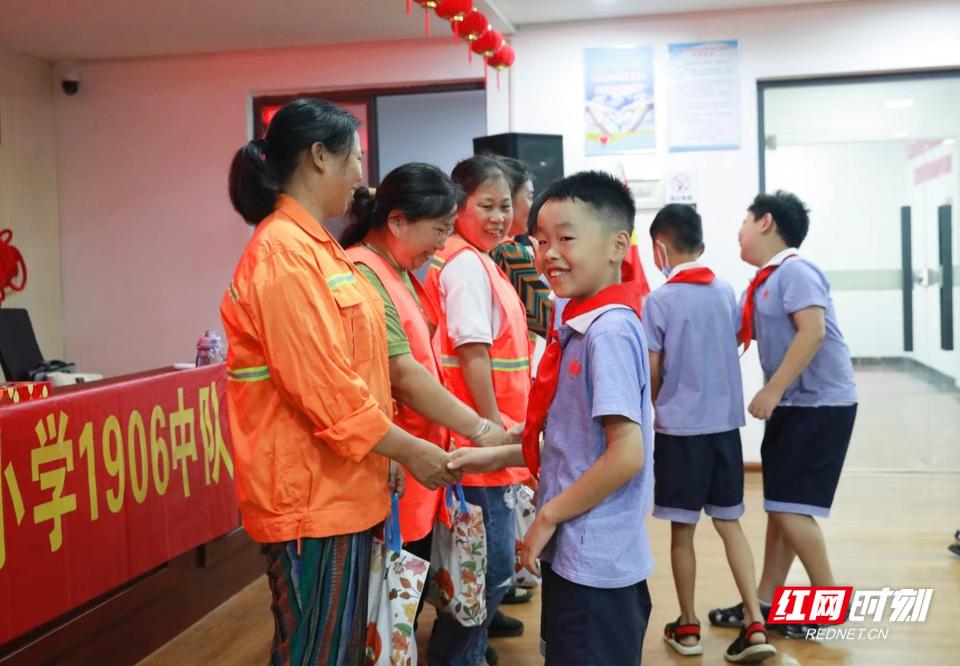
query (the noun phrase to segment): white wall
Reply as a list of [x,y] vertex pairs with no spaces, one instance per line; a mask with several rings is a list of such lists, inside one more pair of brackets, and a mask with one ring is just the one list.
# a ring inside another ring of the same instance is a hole
[[[674,171],[684,171],[693,177],[698,208],[704,219],[706,258],[725,279],[744,286],[754,270],[740,262],[736,234],[746,206],[758,190],[757,80],[796,77],[960,66],[960,2],[919,0],[908,2],[849,3],[749,11],[649,17],[562,25],[543,25],[521,30],[512,40],[518,59],[511,82],[511,130],[564,134],[564,166],[568,172],[591,167],[616,171],[620,160],[630,174],[660,176]],[[741,148],[730,152],[666,153],[666,46],[670,43],[732,38],[740,40]],[[616,157],[584,157],[583,49],[588,47],[651,44],[657,47],[656,83],[658,151],[650,154]],[[762,379],[753,347],[744,358],[745,391],[749,399],[761,385]],[[752,419],[744,433],[745,460],[758,460],[762,426]],[[649,275],[659,284],[647,243],[641,243]],[[829,219],[813,216],[811,241]],[[643,232],[652,215],[645,212],[639,219]]]
[[12,229],[12,243],[22,254],[26,264],[28,280],[24,291],[10,293],[2,306],[9,308],[24,308],[28,310],[41,351],[47,359],[62,359],[64,354],[60,230],[58,217],[56,153],[54,135],[54,100],[51,88],[51,67],[45,61],[0,49],[0,229]]
[[[446,38],[399,43],[370,44],[208,56],[143,59],[87,63],[80,66],[80,92],[73,97],[56,94],[56,126],[61,207],[66,355],[85,369],[113,375],[193,359],[195,341],[205,328],[220,328],[218,304],[249,233],[229,204],[226,185],[228,167],[234,151],[250,137],[250,95],[265,92],[295,92],[475,80],[484,74],[477,60],[468,65],[464,47]],[[491,131],[506,131],[509,90],[497,92],[494,85],[486,98],[488,125]]]

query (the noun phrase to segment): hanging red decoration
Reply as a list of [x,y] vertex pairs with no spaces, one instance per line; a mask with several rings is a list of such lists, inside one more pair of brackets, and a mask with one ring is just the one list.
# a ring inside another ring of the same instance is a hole
[[473,11],[473,0],[443,0],[436,6],[436,12],[439,17],[447,20],[453,23],[458,23],[462,22],[465,16]]
[[510,45],[504,42],[496,52],[487,59],[487,65],[495,69],[497,73],[496,75],[497,81],[497,89],[500,90],[500,72],[505,70],[511,66],[515,60],[515,53]]
[[475,41],[491,28],[487,18],[484,14],[478,11],[471,11],[463,17],[463,20],[455,28],[459,36],[471,43]]
[[429,11],[436,8],[439,4],[439,0],[414,0],[424,8],[425,14],[424,35],[429,36],[430,34],[430,16]]
[[512,66],[515,61],[515,52],[508,43],[504,42],[496,52],[487,59],[487,64],[497,70],[502,71]]
[[498,31],[491,29],[474,41],[471,48],[473,52],[488,58],[494,54],[500,47],[503,43],[503,37]]
[[16,292],[24,290],[27,280],[27,271],[24,259],[18,249],[11,244],[13,230],[5,229],[0,232],[0,304],[5,299],[7,290]]
[[[453,23],[453,30],[458,37],[465,39],[471,44],[491,29],[491,27],[486,16],[481,12],[474,10],[466,15],[460,23]],[[472,58],[473,52],[468,44],[467,55],[468,53],[468,62],[472,62]]]

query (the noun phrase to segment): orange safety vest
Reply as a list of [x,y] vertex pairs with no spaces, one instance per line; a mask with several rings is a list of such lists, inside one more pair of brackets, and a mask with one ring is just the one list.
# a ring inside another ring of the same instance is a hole
[[[508,429],[524,421],[531,386],[530,367],[530,350],[525,310],[516,292],[500,268],[485,254],[480,252],[457,234],[450,237],[441,251],[431,259],[424,287],[427,293],[443,313],[440,291],[440,276],[445,265],[462,252],[472,252],[477,255],[485,269],[491,286],[495,303],[500,308],[502,328],[489,349],[491,361],[493,384],[500,416],[504,426]],[[449,338],[445,311],[439,319],[434,341],[439,350],[445,384],[460,400],[477,409],[461,370],[453,342]],[[523,466],[489,473],[464,475],[462,482],[467,486],[501,486],[520,483],[530,478],[530,471]],[[470,447],[472,442],[455,433],[452,438],[456,447]]]
[[[365,247],[356,244],[345,251],[352,261],[366,265],[378,276],[397,311],[400,320],[409,341],[413,357],[442,385],[443,380],[439,362],[432,346],[430,325],[438,320],[432,304],[416,276],[410,273],[411,280],[420,300],[420,304],[414,299],[399,273],[381,256]],[[442,489],[430,490],[422,485],[411,475],[407,473],[406,491],[399,504],[399,512],[402,540],[407,542],[420,540],[430,533],[442,499]],[[449,448],[450,433],[448,429],[429,420],[406,404],[398,403],[398,410],[393,423],[411,434],[435,444],[445,450]]]

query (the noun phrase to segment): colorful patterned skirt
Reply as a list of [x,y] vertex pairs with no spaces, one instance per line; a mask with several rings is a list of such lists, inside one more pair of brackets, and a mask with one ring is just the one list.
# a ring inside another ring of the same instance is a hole
[[272,595],[272,610],[276,622],[270,662],[271,666],[352,666],[363,662],[367,615],[367,590],[369,581],[372,530],[361,533],[321,538],[302,538],[299,543],[294,541],[261,545],[268,562],[267,572]]

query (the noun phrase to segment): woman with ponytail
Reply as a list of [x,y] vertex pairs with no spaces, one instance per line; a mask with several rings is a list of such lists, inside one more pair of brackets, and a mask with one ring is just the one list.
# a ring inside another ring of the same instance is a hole
[[236,211],[256,229],[242,255],[220,307],[229,345],[227,364],[229,413],[235,453],[237,490],[244,527],[265,553],[276,621],[271,664],[357,664],[363,661],[366,626],[366,605],[372,530],[390,513],[390,492],[403,492],[401,465],[430,490],[457,479],[447,470],[448,453],[394,425],[383,304],[376,291],[358,271],[322,223],[343,214],[362,179],[357,120],[344,109],[319,99],[300,99],[287,104],[273,118],[264,139],[248,143],[237,152],[230,167],[229,192]]
[[[391,384],[399,408],[394,423],[446,450],[451,431],[482,446],[500,444],[505,436],[504,428],[482,417],[443,387],[441,365],[431,342],[438,316],[413,271],[425,264],[437,251],[442,250],[451,231],[463,192],[444,172],[429,164],[409,163],[390,171],[374,192],[365,188],[357,189],[350,215],[352,222],[342,236],[348,255],[384,299]],[[406,493],[400,503],[401,531],[407,550],[427,559],[430,555],[430,534],[442,497],[442,491],[432,491],[413,481],[408,481]]]

